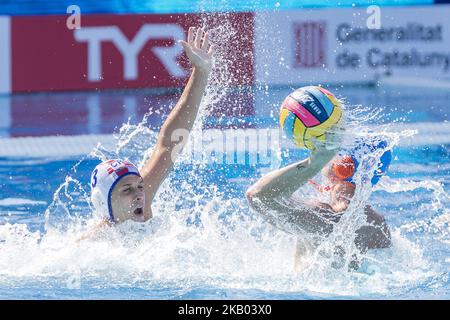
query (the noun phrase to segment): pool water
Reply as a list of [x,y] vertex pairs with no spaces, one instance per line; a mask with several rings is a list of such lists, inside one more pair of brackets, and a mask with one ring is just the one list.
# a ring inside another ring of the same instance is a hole
[[[49,123],[42,133],[37,126],[29,126],[36,152],[33,156],[2,156],[0,160],[0,298],[87,299],[256,299],[399,298],[450,299],[450,194],[450,127],[448,123],[448,104],[450,92],[442,89],[431,91],[426,97],[414,88],[376,86],[329,89],[346,98],[347,127],[346,140],[349,144],[365,130],[388,137],[394,146],[394,158],[389,173],[372,191],[365,188],[358,199],[373,206],[386,217],[393,236],[393,248],[371,251],[362,257],[364,264],[358,271],[330,267],[334,259],[314,251],[306,257],[307,265],[299,271],[294,271],[294,254],[297,237],[272,226],[249,208],[244,195],[246,189],[264,173],[307,156],[305,151],[296,149],[281,139],[263,157],[242,140],[236,140],[237,152],[231,159],[220,155],[220,148],[197,157],[188,148],[159,192],[152,206],[155,218],[145,224],[126,223],[89,240],[76,242],[95,223],[89,201],[89,178],[92,168],[103,158],[124,157],[141,164],[155,143],[155,131],[160,125],[153,110],[143,119],[139,113],[127,122],[112,113],[108,126],[87,124],[77,129],[84,133],[116,133],[112,146],[94,146],[88,152],[43,156],[48,145],[41,142],[38,137],[58,128],[59,123]],[[277,130],[277,105],[292,88],[253,88],[249,93],[255,104],[252,114],[230,114],[226,117],[204,111],[209,101],[206,96],[200,121],[192,134],[194,141],[202,133],[239,131],[244,134],[260,129]],[[352,235],[361,216],[356,208],[320,246],[325,253],[330,249],[330,242],[338,241],[352,253]],[[98,92],[60,95],[61,101],[96,98]],[[138,101],[139,110],[149,107],[148,100],[141,98],[146,92],[125,93]],[[25,98],[29,104],[45,102],[46,97],[29,95]],[[61,141],[78,133],[66,125]],[[101,93],[105,99],[122,99],[121,93]],[[21,136],[17,128],[10,128],[3,136]],[[230,126],[233,117],[241,117],[241,122]],[[168,109],[173,97],[160,103]],[[300,235],[301,241],[311,241],[309,235]],[[11,97],[18,102],[25,97]],[[19,130],[28,132],[23,124]]]

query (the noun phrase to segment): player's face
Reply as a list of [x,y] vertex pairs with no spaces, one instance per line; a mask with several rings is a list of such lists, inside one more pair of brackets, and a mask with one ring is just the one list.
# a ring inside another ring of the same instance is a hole
[[330,199],[332,203],[340,202],[348,206],[350,199],[354,196],[355,188],[352,184],[342,181],[336,177],[332,169],[332,164],[336,158],[335,158],[322,169],[323,185],[327,186],[330,193],[331,199]]
[[130,219],[139,222],[145,222],[150,218],[148,214],[149,210],[144,210],[145,200],[145,196],[143,179],[136,175],[128,175],[119,181],[113,190],[112,195],[111,202],[114,219],[118,222],[122,222]]

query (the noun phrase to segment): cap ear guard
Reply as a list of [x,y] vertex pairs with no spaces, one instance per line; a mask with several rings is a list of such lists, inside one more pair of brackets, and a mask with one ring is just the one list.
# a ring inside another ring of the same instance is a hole
[[386,174],[392,160],[392,154],[391,150],[387,150],[381,157],[380,160],[378,168],[377,168],[371,181],[373,185],[377,184],[381,178],[382,176]]
[[98,188],[97,189],[93,189],[91,192],[91,201],[95,209],[95,211],[96,215],[102,217],[102,218],[106,218],[111,221],[115,220],[114,219],[112,215],[112,211],[110,215],[108,204],[107,201],[103,195]]

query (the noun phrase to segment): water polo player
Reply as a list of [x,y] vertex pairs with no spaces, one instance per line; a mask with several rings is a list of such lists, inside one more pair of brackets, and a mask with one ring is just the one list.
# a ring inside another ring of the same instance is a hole
[[[246,196],[252,208],[263,216],[270,222],[279,228],[294,234],[310,233],[326,236],[332,232],[334,224],[338,222],[349,205],[357,187],[356,178],[360,177],[359,183],[364,184],[369,183],[374,185],[387,170],[391,159],[391,152],[385,142],[373,144],[361,143],[347,154],[338,154],[341,136],[335,133],[333,145],[322,139],[311,139],[308,143],[314,140],[314,147],[311,146],[311,154],[309,158],[269,173],[261,178],[247,190]],[[367,224],[356,231],[355,242],[357,246],[363,253],[368,249],[389,247],[391,243],[390,232],[384,218],[369,206],[365,206],[364,213],[367,218]],[[329,202],[313,202],[305,198],[301,207],[292,204],[289,200],[295,191],[309,183],[313,183],[320,192],[328,192]],[[364,159],[369,155],[374,155],[379,152],[383,152],[379,163],[371,166],[376,171],[368,174],[372,178],[358,176],[368,164]],[[325,93],[331,95],[327,90],[315,91],[314,95],[319,95],[320,100],[315,98],[310,100],[317,106],[326,99]],[[321,171],[324,184],[320,185],[312,180]],[[297,110],[297,114],[305,117],[307,102],[303,101],[304,108]],[[288,108],[292,110],[293,102],[288,100]],[[309,108],[312,114],[314,109]],[[314,91],[308,88],[310,93]],[[308,145],[302,142],[302,146]],[[306,115],[311,118],[311,114]]]
[[[328,236],[333,230],[334,224],[338,222],[347,209],[354,194],[357,186],[354,180],[358,170],[361,165],[353,154],[337,155],[337,151],[328,150],[323,146],[314,150],[309,158],[277,170],[273,171],[259,179],[246,193],[247,198],[252,208],[277,227],[290,233],[299,235],[306,233]],[[389,229],[383,217],[370,206],[366,205],[363,213],[366,217],[367,224],[358,229],[355,234],[355,244],[362,253],[370,249],[388,248],[391,244],[391,238]],[[329,203],[305,200],[302,206],[291,206],[287,200],[296,191],[309,182],[314,184],[320,192],[326,192],[329,196]],[[374,185],[386,171],[389,165],[391,157],[391,152],[386,150],[371,179],[361,179],[362,184],[368,183]],[[311,248],[308,244],[297,241],[296,256],[296,268],[301,262],[302,256]],[[322,173],[323,186],[311,180],[318,172]],[[357,261],[353,261],[354,267],[358,268]]]
[[209,42],[209,34],[199,27],[196,31],[192,26],[188,32],[187,42],[180,41],[193,68],[192,73],[179,101],[171,112],[160,130],[155,148],[151,156],[140,170],[134,165],[128,161],[117,159],[105,161],[96,166],[91,175],[91,198],[96,213],[101,215],[107,223],[119,223],[129,219],[141,222],[149,220],[152,216],[151,203],[159,187],[171,170],[175,161],[181,150],[180,145],[183,141],[173,141],[172,136],[175,130],[183,129],[189,132],[192,128],[198,113],[200,103],[206,87],[211,68],[214,48]]

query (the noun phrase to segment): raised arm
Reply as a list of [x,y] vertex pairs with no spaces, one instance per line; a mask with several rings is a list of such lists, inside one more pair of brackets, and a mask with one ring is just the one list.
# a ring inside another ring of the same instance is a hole
[[271,172],[261,178],[247,190],[246,195],[250,203],[253,204],[253,201],[256,197],[261,202],[266,204],[270,208],[275,201],[274,200],[284,197],[290,197],[297,189],[314,176],[335,156],[337,149],[333,150],[328,150],[324,148],[311,153],[310,157],[304,160],[292,164],[280,169]]
[[253,209],[261,214],[273,224],[289,232],[295,232],[300,230],[309,232],[326,234],[332,231],[332,226],[330,222],[338,216],[327,215],[327,210],[316,209],[314,214],[306,208],[291,208],[281,203],[280,198],[291,196],[295,191],[318,173],[337,153],[337,149],[338,141],[333,141],[334,145],[332,149],[327,149],[324,144],[311,153],[310,157],[301,161],[271,172],[261,178],[247,190],[246,196],[250,205]]
[[213,46],[209,44],[209,37],[207,32],[199,28],[196,30],[191,26],[188,33],[188,42],[180,41],[193,67],[193,70],[188,82],[180,98],[176,105],[161,128],[154,151],[149,159],[141,170],[141,174],[144,180],[147,207],[150,211],[150,205],[159,187],[172,168],[174,163],[181,152],[183,145],[186,143],[187,135],[192,128],[198,113],[199,108],[207,83],[211,68],[212,62]]

